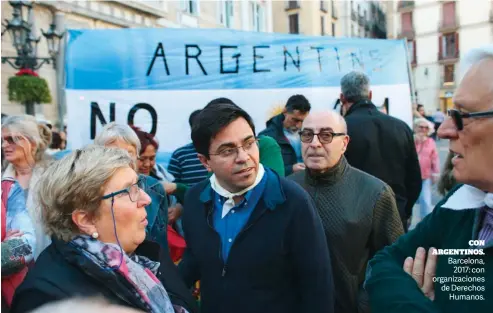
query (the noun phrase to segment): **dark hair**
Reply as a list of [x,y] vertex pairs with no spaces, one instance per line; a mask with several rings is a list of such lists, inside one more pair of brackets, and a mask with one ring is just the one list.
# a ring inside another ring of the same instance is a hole
[[223,97],[222,97],[211,100],[206,106],[206,107],[210,105],[217,104],[221,104],[219,103],[226,104],[231,104],[236,105],[231,99]]
[[421,109],[419,108],[424,108],[424,105],[420,104],[417,105],[417,110]]
[[297,110],[303,113],[307,113],[311,110],[311,106],[308,100],[305,96],[301,95],[292,95],[288,100],[285,107],[288,113],[289,112],[294,112],[292,111]]
[[198,117],[195,121],[192,127],[192,133],[191,135],[194,146],[197,152],[209,158],[209,149],[211,141],[220,131],[239,118],[244,118],[250,126],[255,135],[255,127],[252,119],[248,113],[235,104],[230,99],[226,102],[220,102],[215,99],[205,106]]
[[52,132],[52,138],[50,146],[50,149],[61,149],[62,139],[59,133],[57,132]]
[[189,117],[189,124],[191,128],[193,125],[193,123],[196,118],[201,111],[200,109],[198,110],[196,110],[191,113]]
[[147,132],[143,131],[139,128],[134,126],[129,126],[133,129],[137,136],[141,144],[141,150],[139,151],[139,155],[143,153],[147,148],[150,145],[154,146],[154,147],[157,151],[159,147],[159,145],[157,141],[154,136]]

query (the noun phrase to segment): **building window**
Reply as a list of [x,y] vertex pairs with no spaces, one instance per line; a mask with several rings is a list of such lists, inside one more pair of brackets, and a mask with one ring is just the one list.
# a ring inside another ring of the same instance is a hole
[[252,26],[252,30],[260,32],[265,31],[265,27],[264,18],[265,14],[264,13],[264,7],[259,3],[255,2],[251,2],[251,6]]
[[355,36],[354,35],[354,26],[355,25],[351,24],[351,37]]
[[288,1],[287,5],[287,9],[296,9],[300,7],[298,2],[300,1],[290,1],[292,0]]
[[335,38],[336,34],[336,25],[333,21],[331,27],[332,25],[332,36],[334,36]]
[[198,0],[182,0],[181,2],[182,10],[189,14],[193,15],[197,15],[199,14],[198,9]]
[[229,0],[224,0],[220,1],[220,23],[229,28],[233,26],[234,5],[233,1]]
[[325,28],[325,17],[323,16],[321,16],[321,34],[322,36],[326,35]]
[[320,3],[320,10],[324,12],[327,12],[327,8],[326,5],[325,0],[321,0]]
[[459,33],[449,33],[443,35],[439,37],[440,42],[439,43],[439,59],[457,58],[459,57],[458,34]]
[[454,83],[455,79],[454,74],[455,65],[453,64],[448,64],[444,66],[444,83],[449,84],[450,84]]
[[367,11],[365,8],[364,12],[364,16],[363,14],[364,17],[364,20],[367,21]]
[[299,34],[299,21],[298,14],[292,14],[290,15],[289,16],[289,33],[292,34]]
[[442,10],[442,27],[452,27],[456,26],[456,5],[455,1],[453,1],[449,2],[443,3]]

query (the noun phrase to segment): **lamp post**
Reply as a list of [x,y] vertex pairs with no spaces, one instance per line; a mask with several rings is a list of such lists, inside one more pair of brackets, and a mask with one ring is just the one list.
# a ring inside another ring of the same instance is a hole
[[[37,70],[45,64],[52,63],[56,70],[56,59],[59,52],[61,40],[65,32],[57,32],[55,22],[51,24],[49,29],[45,32],[41,30],[43,35],[46,39],[48,44],[48,52],[50,57],[37,58],[37,47],[41,37],[36,37],[34,26],[33,6],[30,1],[16,0],[18,1],[8,1],[13,8],[12,18],[10,21],[6,19],[3,25],[5,29],[2,33],[2,37],[6,31],[9,33],[18,56],[5,57],[1,57],[2,64],[7,63],[16,69],[24,69]],[[34,103],[25,103],[26,107],[26,113],[34,116]]]

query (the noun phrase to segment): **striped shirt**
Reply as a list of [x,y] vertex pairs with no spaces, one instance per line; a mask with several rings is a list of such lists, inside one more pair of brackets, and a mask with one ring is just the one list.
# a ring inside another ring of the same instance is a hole
[[177,149],[172,155],[171,159],[168,166],[168,170],[175,178],[175,183],[181,183],[186,184],[190,186],[202,181],[208,177],[208,172],[199,160],[197,156],[197,153],[192,143],[191,143]]

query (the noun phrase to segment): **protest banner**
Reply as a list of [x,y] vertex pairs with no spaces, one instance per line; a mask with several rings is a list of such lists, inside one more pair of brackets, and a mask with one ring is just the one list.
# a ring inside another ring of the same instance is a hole
[[103,124],[113,121],[132,124],[155,135],[160,143],[159,152],[168,153],[190,141],[189,113],[203,107],[211,100],[218,97],[229,97],[253,117],[258,132],[265,128],[265,121],[283,108],[288,98],[295,94],[304,94],[315,109],[332,109],[340,93],[340,78],[351,70],[363,71],[370,76],[374,104],[380,106],[387,101],[389,105],[389,114],[401,119],[410,125],[412,121],[410,89],[405,41],[322,37],[237,31],[224,29],[124,29],[120,30],[70,30],[66,48],[66,96],[69,148],[75,149],[91,143]]

